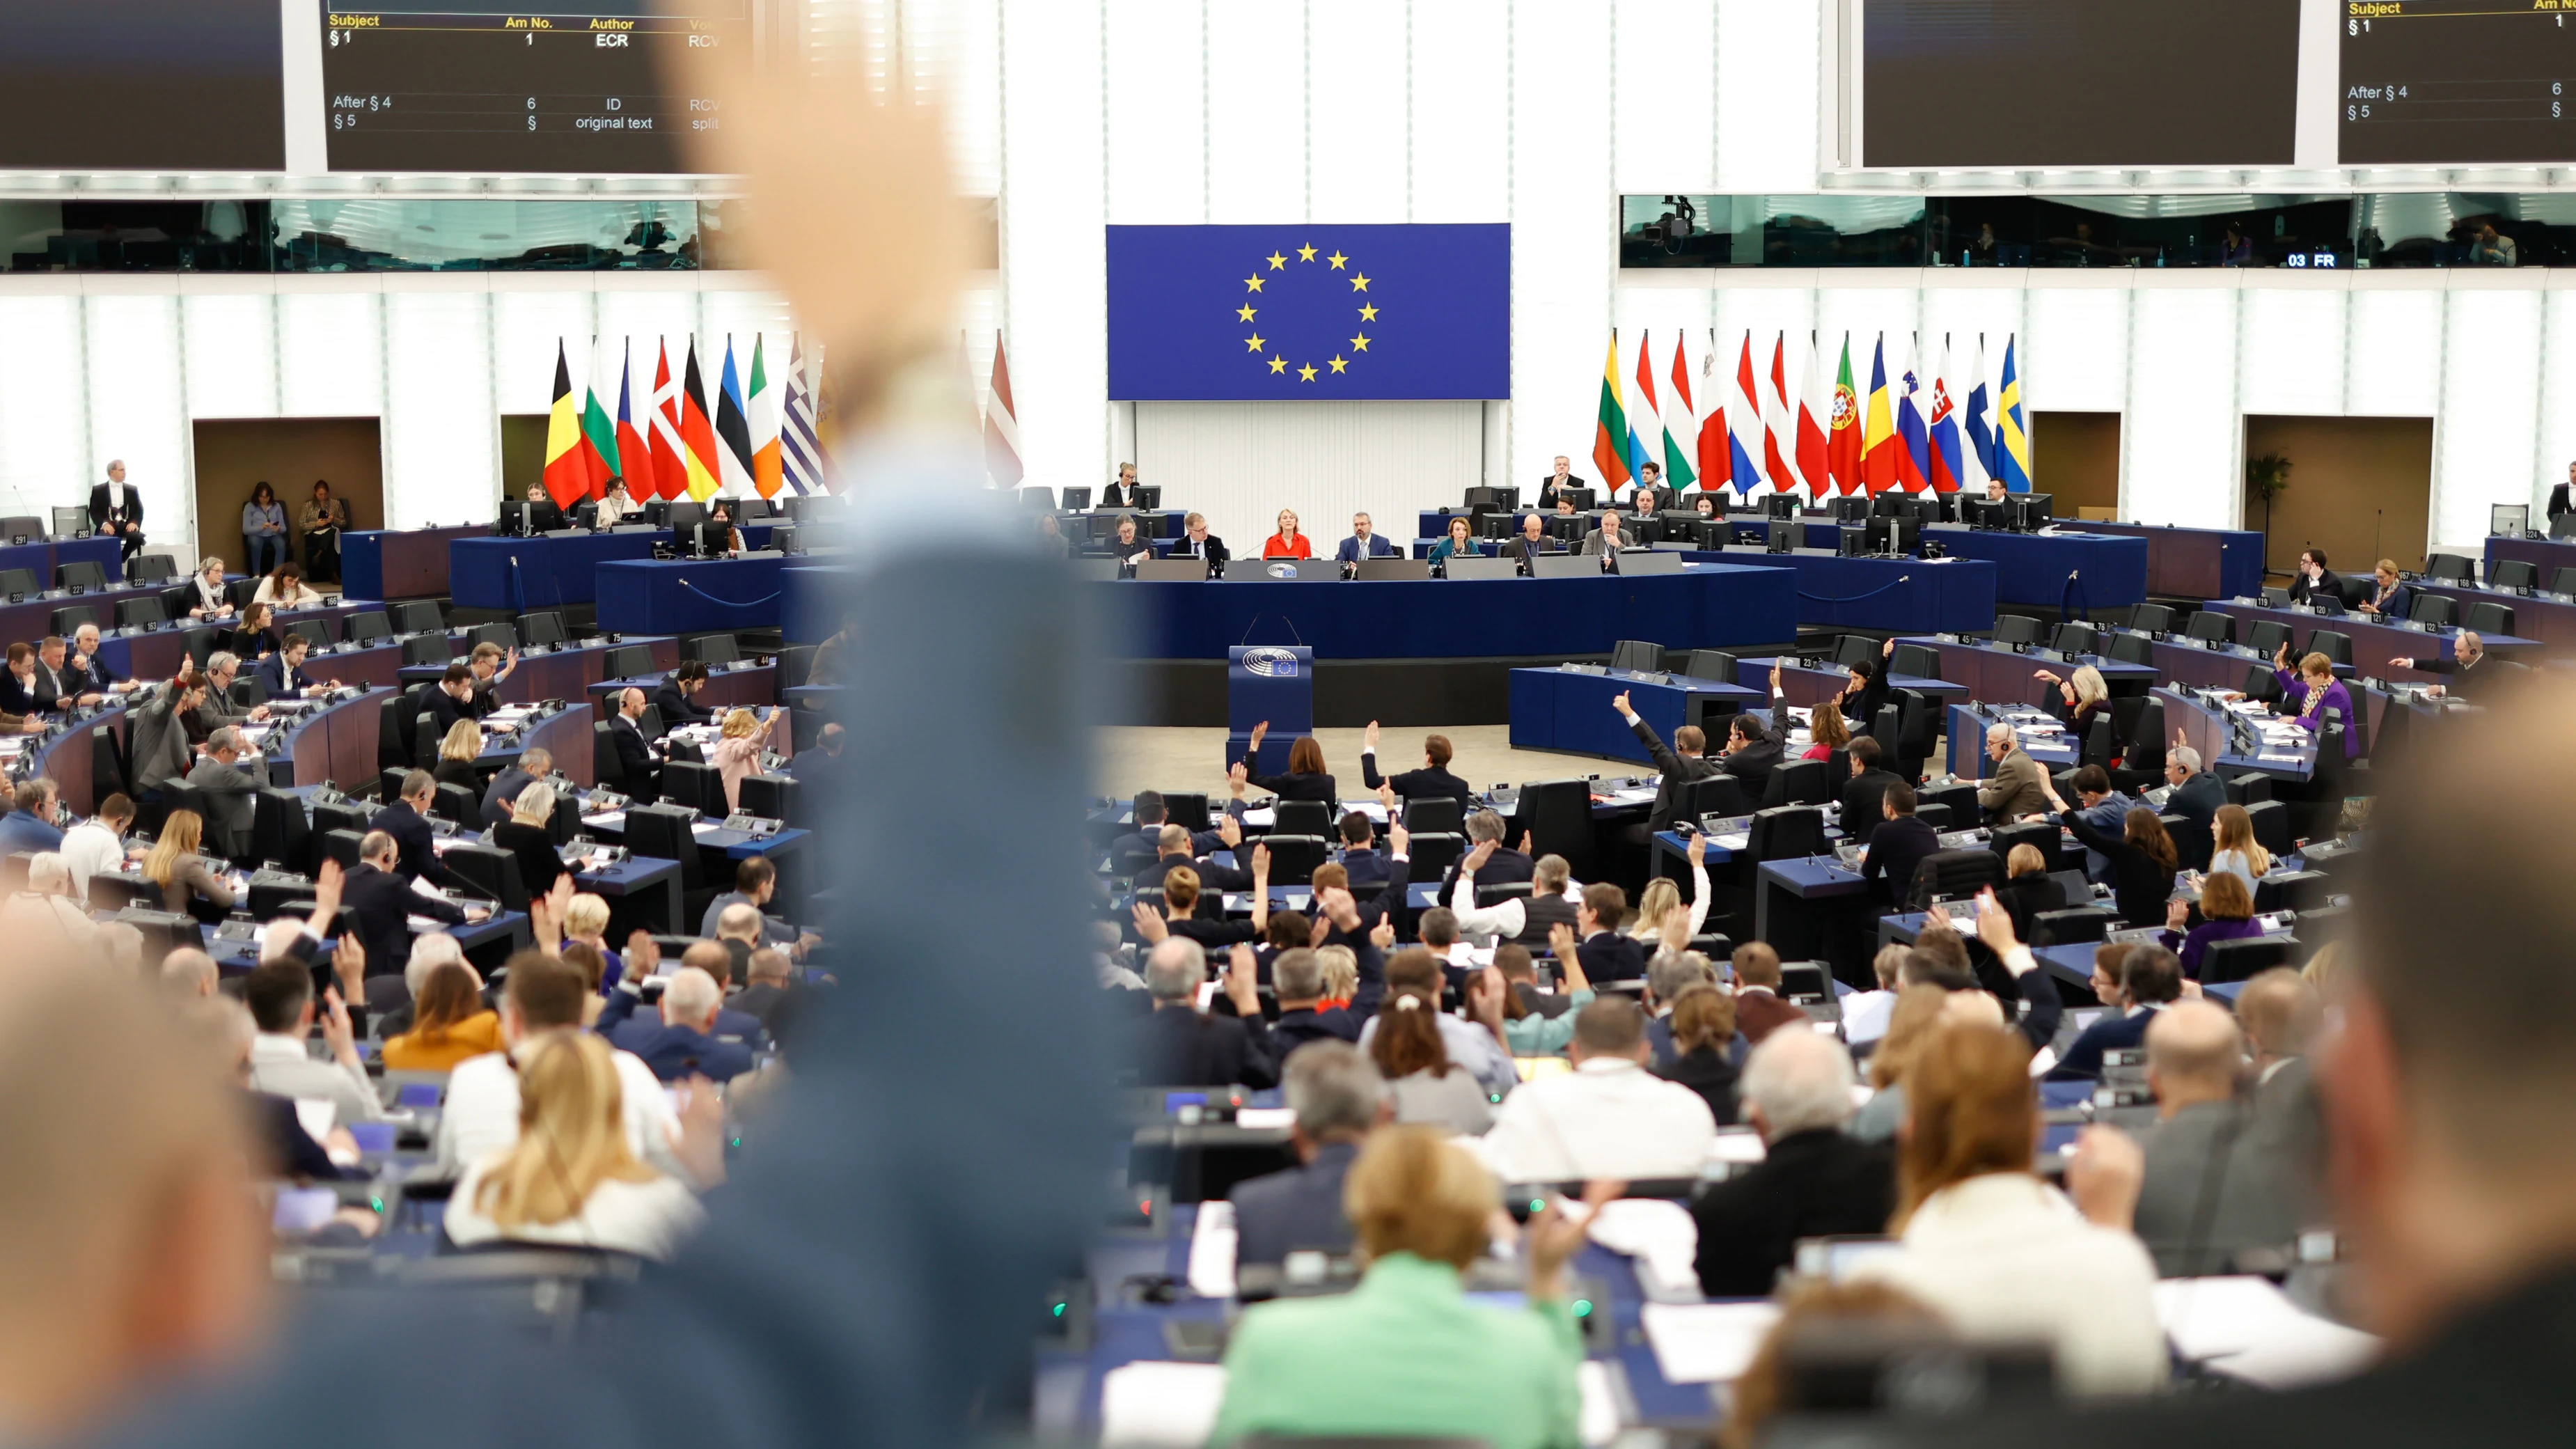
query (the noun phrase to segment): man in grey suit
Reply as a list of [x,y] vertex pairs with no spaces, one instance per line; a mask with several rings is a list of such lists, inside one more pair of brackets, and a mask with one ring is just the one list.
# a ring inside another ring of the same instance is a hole
[[1296,1118],[1291,1138],[1303,1166],[1240,1182],[1230,1194],[1237,1224],[1237,1265],[1280,1264],[1290,1251],[1312,1249],[1341,1253],[1349,1251],[1354,1237],[1343,1208],[1343,1181],[1366,1136],[1391,1115],[1383,1080],[1369,1059],[1354,1046],[1335,1040],[1319,1040],[1296,1049],[1285,1066],[1285,1097]]
[[2245,1062],[2241,1036],[2229,1011],[2209,1001],[2179,1001],[2158,1012],[2146,1035],[2149,1083],[2155,1091],[2161,1124],[2143,1142],[2144,1167],[2133,1227],[2155,1258],[2160,1277],[2233,1273],[2236,1256],[2249,1250],[2287,1249],[2302,1226],[2291,1211],[2279,1164],[2260,1153],[2252,1104],[2238,1095]]
[[2176,744],[2167,751],[2166,779],[2174,788],[2165,800],[2164,813],[2181,815],[2189,821],[2193,837],[2186,843],[2197,848],[2183,850],[2184,865],[2206,861],[2210,852],[2215,811],[2227,803],[2225,782],[2204,767],[2198,751],[2180,742],[2179,733]]
[[173,681],[158,685],[151,699],[132,714],[130,727],[135,789],[140,793],[155,794],[182,780],[190,768],[194,758],[181,717],[203,704],[206,691],[202,684],[186,685]]
[[226,857],[237,859],[247,856],[251,842],[255,794],[261,782],[238,762],[245,747],[238,727],[229,725],[216,729],[207,740],[206,753],[197,760],[182,782],[204,796],[206,843]]
[[1622,548],[1635,546],[1634,538],[1623,534],[1621,528],[1622,514],[1615,508],[1602,510],[1600,527],[1584,538],[1580,551],[1587,555],[1602,555],[1615,554]]
[[230,696],[230,690],[240,666],[238,655],[219,650],[208,657],[204,672],[207,687],[202,700],[194,711],[194,719],[208,733],[225,726],[267,719],[269,712],[268,706],[264,704],[247,709],[236,708]]
[[1991,823],[2007,823],[2048,810],[2044,774],[2040,766],[2021,748],[2012,725],[1999,723],[1987,729],[1986,752],[1996,765],[1995,775],[1978,785],[1978,798]]

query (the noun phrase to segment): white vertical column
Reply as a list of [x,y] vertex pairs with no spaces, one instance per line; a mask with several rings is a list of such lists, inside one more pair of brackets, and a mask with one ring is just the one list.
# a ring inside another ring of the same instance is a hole
[[82,311],[78,277],[12,278],[8,290],[0,295],[0,337],[9,340],[0,350],[0,502],[35,511],[87,502],[87,489],[103,476],[91,464],[87,418],[87,379],[83,364]]
[[384,527],[398,530],[489,517],[501,490],[498,435],[501,404],[496,396],[493,336],[494,296],[478,277],[430,275],[393,279],[383,297],[386,404],[382,429]]
[[177,276],[113,279],[117,291],[84,297],[81,310],[88,396],[89,450],[97,471],[111,459],[124,458],[145,510],[148,536],[158,543],[176,543],[203,531],[194,529],[192,447],[181,373]]
[[1616,265],[1610,164],[1608,0],[1515,0],[1510,7],[1511,217],[1514,229],[1511,477],[1532,480],[1545,473],[1556,453],[1586,459],[1591,451],[1601,372],[1611,327],[1611,294]]
[[1102,8],[1056,0],[1008,0],[1002,16],[1004,194],[1002,268],[1023,460],[1030,484],[1099,484],[1108,462],[1105,295],[1105,117]]

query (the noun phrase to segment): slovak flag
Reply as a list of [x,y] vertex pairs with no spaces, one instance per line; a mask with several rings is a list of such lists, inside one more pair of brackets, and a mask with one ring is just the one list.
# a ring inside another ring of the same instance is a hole
[[1899,444],[1896,460],[1898,486],[1906,492],[1922,492],[1929,484],[1928,443],[1919,362],[1919,346],[1910,343],[1901,387],[1895,399],[1896,409],[1895,423]]
[[1944,494],[1958,492],[1962,485],[1960,435],[1950,389],[1951,370],[1948,339],[1945,333],[1939,370],[1931,380],[1931,401],[1928,431],[1929,457],[1929,480],[1934,491]]
[[1732,479],[1739,493],[1748,497],[1764,478],[1762,470],[1763,449],[1758,385],[1753,367],[1749,328],[1740,347],[1735,385],[1726,406]]
[[1818,350],[1812,338],[1805,351],[1805,366],[1797,400],[1795,451],[1798,472],[1814,498],[1823,499],[1831,489],[1827,428],[1832,412],[1831,398],[1823,392],[1818,373]]
[[1785,331],[1775,336],[1775,346],[1768,377],[1762,385],[1761,405],[1764,467],[1776,491],[1793,492],[1798,479],[1791,463],[1795,447],[1791,406],[1786,393]]

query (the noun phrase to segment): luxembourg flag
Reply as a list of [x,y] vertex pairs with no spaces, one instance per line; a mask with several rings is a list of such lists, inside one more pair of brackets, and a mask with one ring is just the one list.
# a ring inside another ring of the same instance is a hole
[[1795,492],[1798,476],[1792,464],[1795,448],[1793,418],[1786,385],[1785,331],[1775,335],[1775,346],[1768,377],[1762,386],[1761,409],[1764,468],[1776,491]]
[[1919,344],[1910,340],[1901,388],[1894,400],[1896,405],[1895,421],[1899,444],[1896,460],[1898,486],[1906,492],[1921,492],[1929,485],[1928,439],[1919,363]]
[[1738,492],[1748,497],[1765,480],[1762,470],[1763,451],[1758,384],[1752,360],[1749,328],[1740,347],[1734,389],[1727,401],[1728,432],[1731,474]]
[[1981,492],[1986,481],[2001,476],[1996,470],[1991,396],[1989,391],[1980,335],[1971,377],[1972,387],[1965,405],[1963,422],[1968,446],[1963,452],[1962,462],[1968,471],[1963,481],[1966,486]]
[[1631,397],[1627,417],[1628,424],[1627,447],[1629,472],[1641,484],[1644,480],[1643,466],[1652,462],[1661,470],[1659,451],[1648,442],[1661,436],[1660,407],[1654,391],[1651,358],[1650,329],[1640,333],[1640,347],[1634,376],[1638,391]]
[[1935,492],[1945,494],[1958,492],[1962,484],[1960,437],[1950,384],[1951,368],[1948,337],[1945,333],[1939,370],[1931,380],[1931,405],[1928,431],[1930,484]]
[[1823,499],[1831,489],[1830,467],[1826,429],[1832,414],[1831,399],[1820,383],[1818,349],[1812,337],[1804,352],[1805,364],[1798,398],[1795,437],[1796,468],[1814,498]]

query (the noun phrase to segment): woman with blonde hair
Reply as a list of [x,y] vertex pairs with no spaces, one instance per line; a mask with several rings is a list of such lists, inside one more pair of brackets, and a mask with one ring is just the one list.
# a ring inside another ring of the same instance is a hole
[[[521,1050],[516,1072],[520,1091],[520,1136],[512,1147],[472,1165],[456,1185],[445,1216],[447,1236],[459,1246],[509,1241],[602,1249],[667,1261],[702,1224],[705,1214],[688,1187],[633,1157],[623,1123],[623,1091],[610,1048],[591,1032],[551,1032]],[[722,1109],[701,1081],[684,1087],[684,1136]]]
[[466,1059],[501,1049],[498,1013],[484,1007],[480,997],[481,983],[474,970],[459,961],[437,965],[424,981],[415,1007],[413,1028],[384,1042],[383,1057],[388,1070],[447,1072]]
[[1304,559],[1312,556],[1311,540],[1301,532],[1297,515],[1293,510],[1282,508],[1276,516],[1277,531],[1266,541],[1263,552],[1264,559],[1281,558]]
[[237,898],[228,880],[198,851],[202,840],[202,818],[194,811],[181,808],[171,810],[141,868],[144,877],[162,889],[163,908],[170,913],[189,913],[193,901],[202,901],[219,913],[229,912]]
[[607,980],[613,981],[622,975],[623,964],[619,955],[604,939],[611,920],[611,909],[605,898],[587,891],[575,894],[567,906],[562,927],[565,942],[584,944],[597,952],[603,961]]
[[709,762],[715,765],[721,778],[728,812],[738,811],[740,784],[747,775],[757,772],[760,756],[767,746],[775,728],[786,712],[784,708],[774,708],[764,722],[746,708],[736,707],[726,714],[721,724],[721,737],[709,751]]
[[2060,1392],[2084,1398],[2150,1392],[2167,1378],[2168,1354],[2154,1304],[2155,1263],[2130,1228],[2142,1163],[2137,1146],[2113,1128],[2087,1130],[2067,1170],[2068,1191],[2062,1193],[2033,1172],[2040,1114],[2025,1040],[2002,1026],[1960,1023],[1942,1026],[1924,1043],[1907,1072],[1907,1115],[1899,1136],[1898,1207],[1890,1225],[1903,1248],[1860,1266],[1858,1276],[1895,1285],[1939,1313],[1972,1341],[2045,1341],[2053,1349]]
[[2250,814],[2244,806],[2231,803],[2218,807],[2213,818],[2213,850],[2210,861],[2209,874],[2229,873],[2239,876],[2250,889],[2273,867],[2273,857],[2255,838]]
[[482,732],[479,724],[473,719],[459,719],[449,727],[439,744],[439,760],[432,773],[437,784],[453,784],[476,792],[479,801],[481,781],[476,765],[482,750]]
[[1492,1126],[1493,1112],[1485,1090],[1470,1070],[1451,1060],[1437,1028],[1438,1002],[1413,987],[1389,992],[1368,1036],[1367,1051],[1391,1093],[1397,1122],[1422,1124],[1465,1135],[1481,1135]]
[[2046,669],[2035,671],[2034,677],[2057,685],[2057,695],[2046,706],[2065,726],[2069,734],[2076,737],[2079,744],[2095,718],[2109,708],[2108,685],[2097,667],[2088,664],[2076,668],[2070,675],[2062,677]]
[[1940,1024],[1951,993],[1940,986],[1926,983],[1900,987],[1888,1017],[1886,1029],[1869,1061],[1869,1079],[1875,1093],[1852,1118],[1847,1131],[1862,1141],[1885,1141],[1895,1136],[1905,1111],[1904,1075],[1925,1041]]
[[1353,948],[1343,945],[1329,944],[1315,949],[1321,970],[1324,996],[1317,1006],[1318,1012],[1348,1008],[1355,995],[1358,978],[1356,956]]
[[1680,940],[1668,941],[1663,938],[1672,912],[1682,910],[1676,882],[1660,875],[1646,883],[1629,933],[1650,958],[1658,948],[1686,949],[1705,923],[1713,893],[1704,862],[1706,835],[1693,833],[1688,854],[1694,882],[1694,896],[1687,910],[1687,934]]
[[493,828],[492,844],[511,853],[517,862],[522,884],[531,899],[543,900],[566,870],[551,832],[556,800],[555,787],[540,779],[526,784],[512,803],[510,819]]
[[1485,1309],[1467,1301],[1461,1275],[1485,1254],[1500,1185],[1473,1158],[1429,1129],[1394,1125],[1372,1134],[1347,1173],[1342,1194],[1346,1215],[1369,1266],[1351,1293],[1275,1301],[1246,1310],[1229,1341],[1223,1404],[1208,1442],[1219,1449],[1245,1439],[1375,1437],[1475,1442],[1497,1449],[1547,1449],[1580,1443],[1576,1376],[1584,1354],[1563,1271],[1609,1190],[1603,1184],[1575,1211],[1548,1206],[1522,1232],[1526,1309]]

